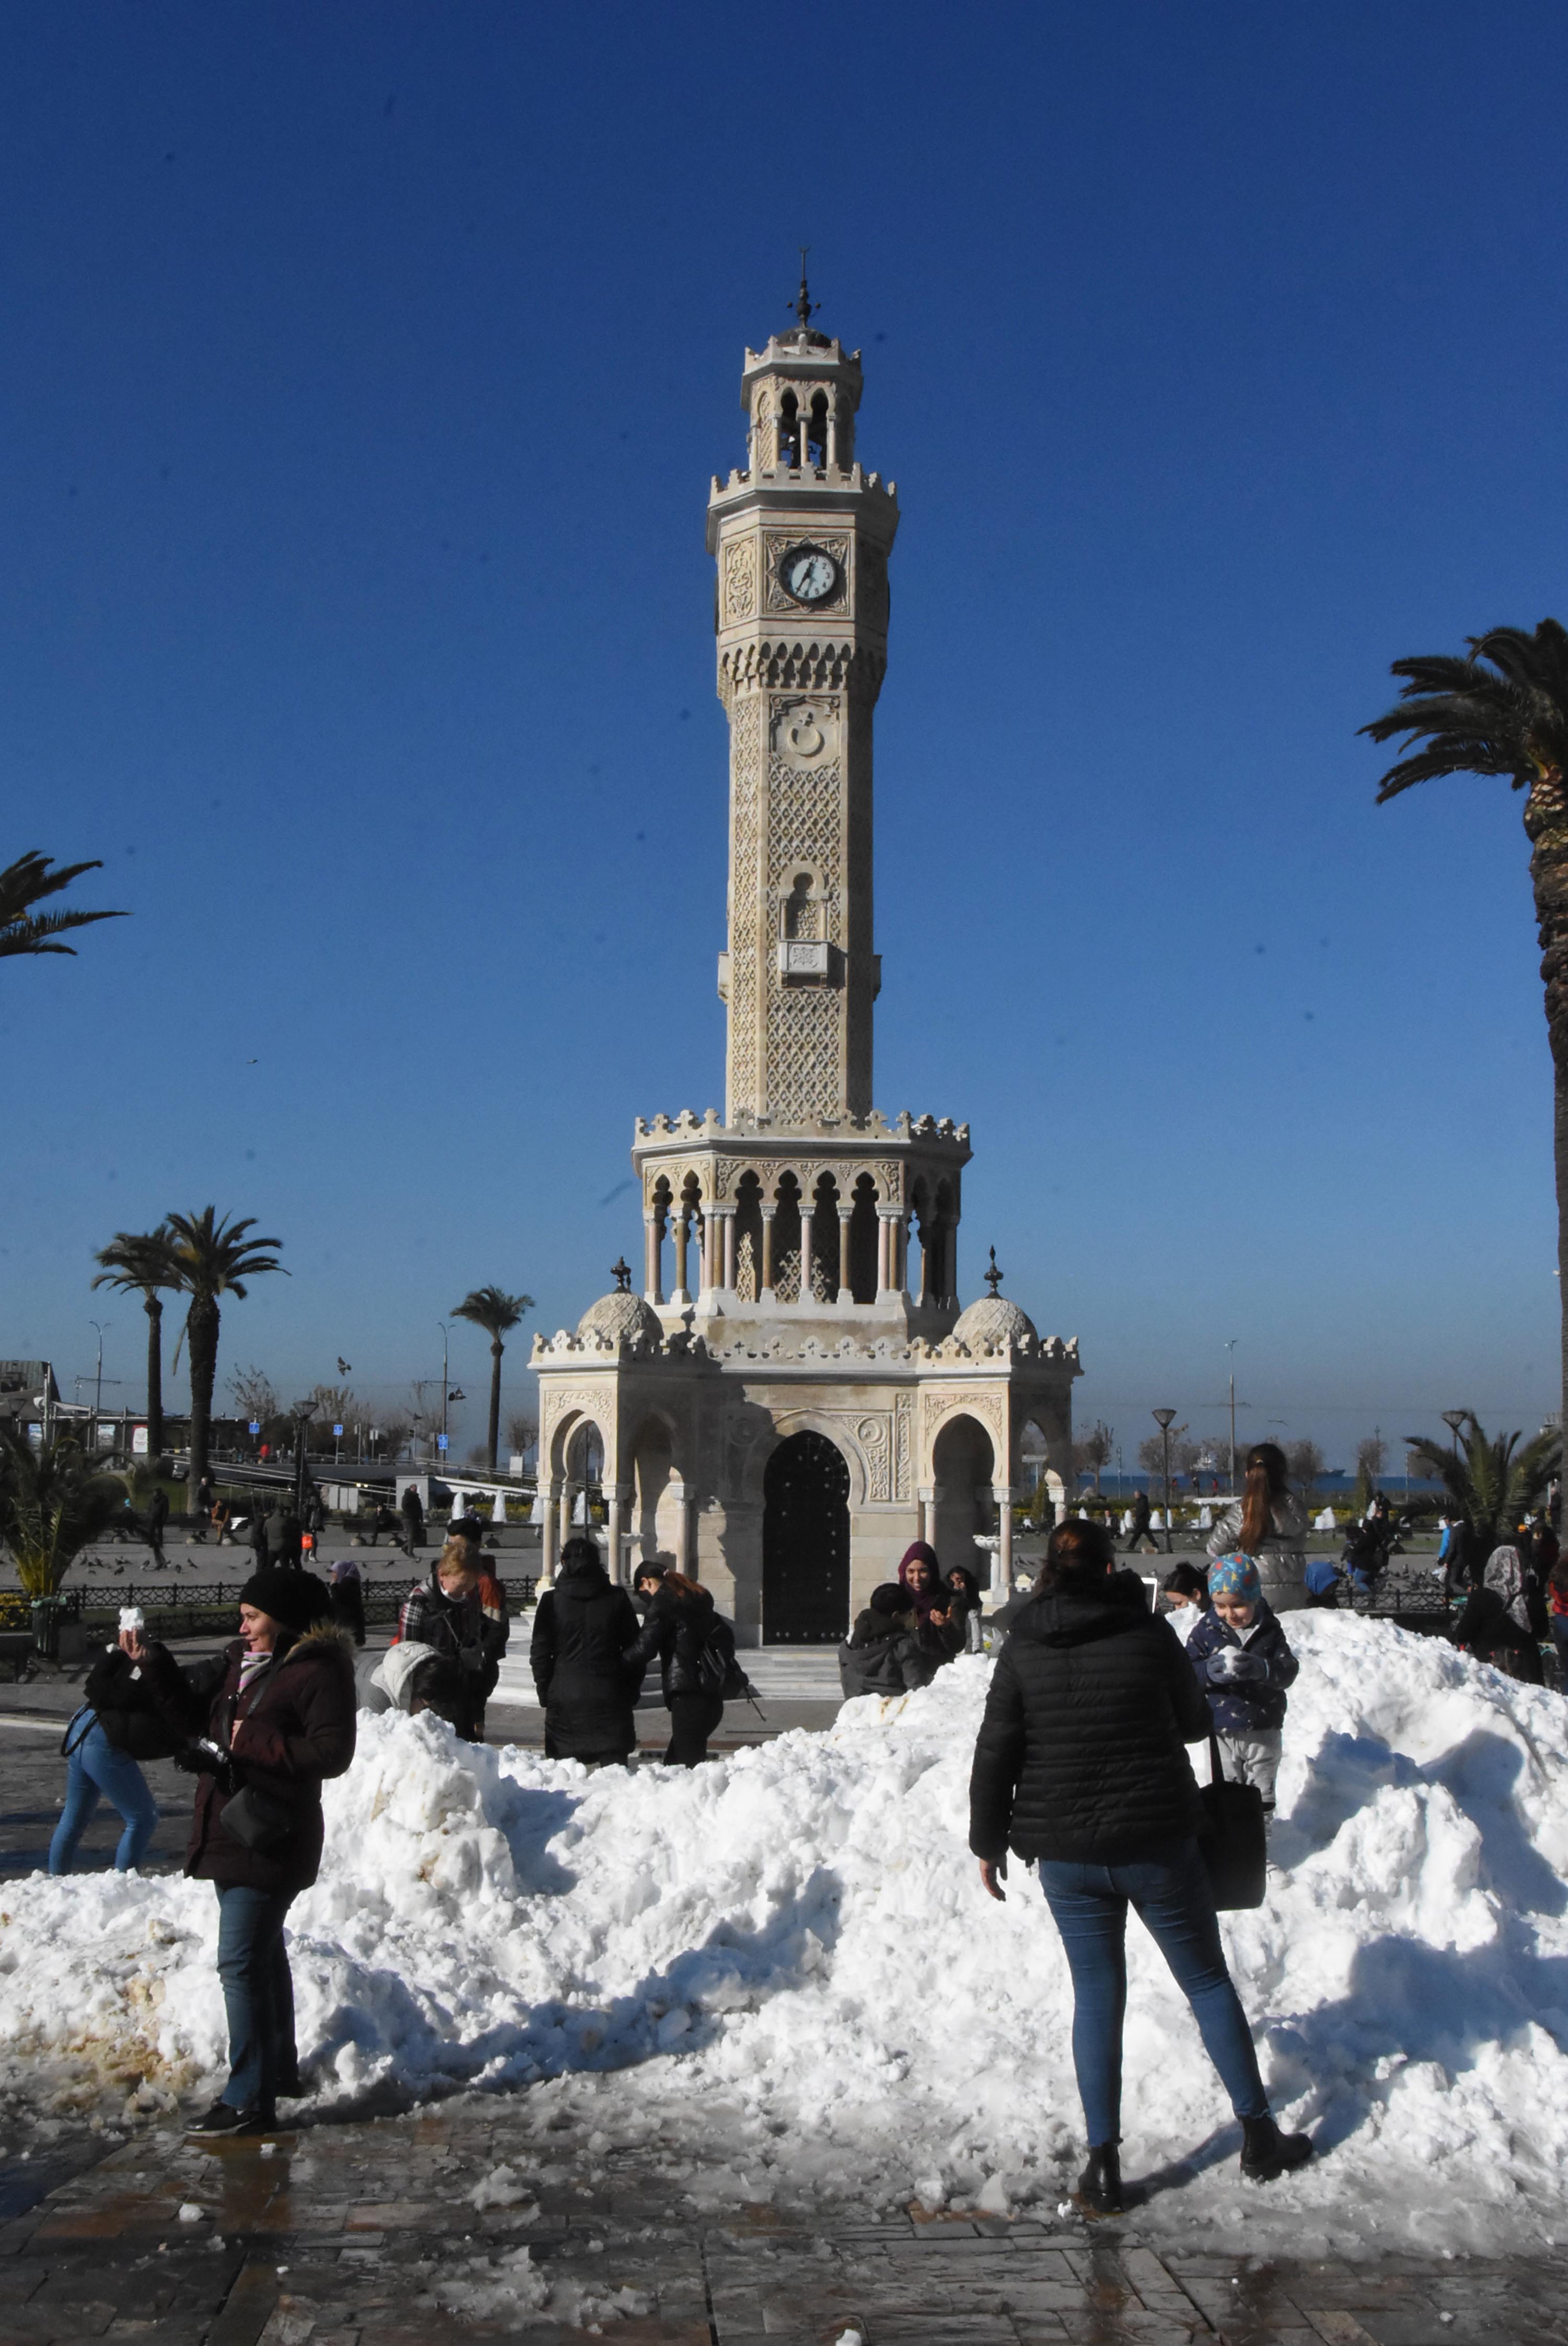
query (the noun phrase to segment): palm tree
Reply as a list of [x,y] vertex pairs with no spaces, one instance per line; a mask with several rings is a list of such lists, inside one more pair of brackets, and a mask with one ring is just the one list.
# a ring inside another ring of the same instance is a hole
[[148,1321],[147,1388],[148,1459],[156,1461],[164,1448],[161,1346],[162,1290],[177,1290],[180,1283],[166,1227],[144,1235],[121,1231],[96,1258],[103,1268],[91,1282],[95,1290],[107,1284],[121,1291],[139,1291]]
[[76,948],[57,941],[62,933],[107,918],[129,916],[122,911],[57,911],[41,914],[33,908],[44,899],[59,892],[83,873],[102,867],[99,859],[50,870],[50,858],[31,850],[0,872],[0,957],[47,954],[75,954]]
[[1419,782],[1458,772],[1503,776],[1525,793],[1522,824],[1531,844],[1531,865],[1554,1081],[1554,1148],[1561,1302],[1561,1407],[1568,1409],[1568,629],[1548,617],[1532,632],[1504,627],[1471,639],[1468,657],[1436,655],[1396,661],[1390,673],[1404,679],[1398,706],[1359,729],[1380,743],[1400,738],[1407,751],[1418,740],[1426,746],[1401,758],[1380,778],[1379,804]]
[[211,1205],[198,1214],[169,1213],[166,1224],[178,1285],[190,1299],[186,1320],[191,1407],[188,1491],[193,1494],[207,1472],[211,1409],[219,1329],[219,1297],[227,1292],[243,1300],[249,1279],[282,1269],[273,1251],[282,1244],[277,1238],[249,1239],[256,1217],[219,1222]]
[[9,1429],[0,1433],[0,1534],[10,1546],[23,1589],[33,1599],[54,1596],[76,1554],[126,1515],[127,1505],[127,1489],[120,1478],[93,1470],[72,1438],[63,1437],[36,1449],[24,1435]]
[[533,1308],[534,1299],[526,1294],[510,1295],[492,1284],[472,1290],[453,1311],[453,1316],[480,1326],[491,1334],[492,1371],[487,1443],[488,1464],[491,1474],[496,1473],[500,1423],[501,1367],[504,1334],[517,1325],[527,1310]]
[[1561,1438],[1555,1430],[1545,1430],[1519,1449],[1520,1433],[1489,1438],[1472,1413],[1466,1413],[1462,1458],[1458,1431],[1452,1446],[1423,1437],[1406,1438],[1415,1469],[1441,1483],[1454,1509],[1463,1517],[1469,1536],[1469,1556],[1483,1564],[1496,1545],[1509,1544],[1523,1515],[1543,1497],[1561,1454]]

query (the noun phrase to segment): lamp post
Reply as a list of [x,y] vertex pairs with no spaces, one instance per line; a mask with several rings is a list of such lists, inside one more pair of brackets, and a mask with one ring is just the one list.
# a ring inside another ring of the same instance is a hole
[[1452,1439],[1453,1453],[1456,1468],[1458,1464],[1458,1445],[1460,1431],[1470,1413],[1464,1410],[1447,1410],[1441,1413],[1442,1421],[1450,1427]]
[[1151,1413],[1161,1429],[1164,1453],[1165,1532],[1166,1554],[1173,1554],[1171,1517],[1170,1426],[1176,1413],[1175,1408],[1156,1408]]
[[309,1475],[307,1448],[308,1426],[315,1413],[314,1400],[307,1399],[295,1402],[292,1413],[296,1422],[295,1490],[296,1511],[302,1521],[304,1515]]
[[1233,1498],[1236,1494],[1236,1407],[1234,1362],[1234,1352],[1238,1340],[1227,1340],[1225,1348],[1229,1357],[1229,1464],[1228,1468],[1229,1494]]
[[104,1328],[110,1323],[99,1323],[95,1321],[89,1321],[89,1324],[95,1327],[97,1334],[97,1348],[95,1382],[94,1442],[96,1446],[97,1438],[97,1424],[101,1406],[103,1342]]
[[449,1330],[446,1322],[438,1322],[443,1337],[443,1374],[442,1389],[443,1394],[441,1454],[444,1464],[449,1446],[448,1402],[449,1362]]

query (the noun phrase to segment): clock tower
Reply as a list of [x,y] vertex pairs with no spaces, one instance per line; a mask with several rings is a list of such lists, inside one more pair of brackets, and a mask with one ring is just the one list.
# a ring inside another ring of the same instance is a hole
[[574,1521],[600,1519],[609,1569],[620,1578],[636,1556],[667,1557],[708,1585],[746,1642],[834,1644],[917,1535],[951,1561],[978,1562],[997,1597],[1011,1589],[1013,1503],[1026,1440],[1042,1446],[1056,1492],[1069,1488],[1075,1342],[1040,1334],[1018,1303],[996,1293],[960,1302],[958,1239],[970,1130],[946,1116],[880,1113],[872,1097],[872,1022],[881,975],[872,927],[872,724],[888,655],[888,564],[900,517],[894,490],[856,457],[860,357],[815,328],[804,281],[791,327],[745,355],[746,464],[711,481],[706,531],[716,562],[717,687],[730,725],[727,934],[718,976],[728,1024],[725,1107],[637,1118],[631,1154],[643,1201],[642,1292],[627,1262],[575,1325],[535,1341],[541,1422],[538,1512],[545,1577]]
[[855,421],[863,385],[859,355],[812,328],[803,284],[797,327],[746,355],[740,400],[748,420],[748,467],[712,484],[707,541],[718,562],[718,684],[731,731],[728,947],[719,963],[719,990],[728,1008],[727,1123],[782,1127],[866,1117],[872,1100],[872,1007],[881,982],[872,929],[872,719],[887,661],[888,561],[899,521],[895,490],[855,460]]

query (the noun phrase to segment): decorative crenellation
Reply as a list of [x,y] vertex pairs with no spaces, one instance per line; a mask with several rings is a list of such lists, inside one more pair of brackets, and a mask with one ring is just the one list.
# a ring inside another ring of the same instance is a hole
[[[684,1331],[658,1344],[646,1339],[634,1342],[593,1331],[585,1335],[561,1329],[551,1339],[536,1331],[529,1361],[535,1366],[563,1360],[615,1362],[683,1357],[694,1361],[782,1362],[824,1361],[895,1362],[952,1370],[990,1362],[1033,1362],[1080,1375],[1078,1338],[1051,1337],[969,1347],[951,1337],[933,1341],[882,1336],[871,1340],[849,1331],[830,1341],[812,1333],[797,1339],[791,1331],[779,1327],[756,1341],[719,1344]],[[798,1295],[799,1255],[793,1263]]]
[[[864,1115],[818,1118],[810,1127],[827,1137],[868,1135],[899,1139],[953,1143],[966,1150],[971,1147],[969,1124],[926,1115],[916,1117],[906,1110],[890,1120],[878,1110]],[[728,1124],[711,1108],[700,1116],[690,1110],[633,1119],[635,1145],[689,1135],[718,1139],[757,1137],[766,1133],[769,1118],[741,1115]]]
[[799,688],[839,691],[854,683],[867,694],[868,703],[874,703],[886,673],[886,653],[867,646],[831,641],[763,638],[721,647],[718,656],[717,691],[727,710],[748,690]]

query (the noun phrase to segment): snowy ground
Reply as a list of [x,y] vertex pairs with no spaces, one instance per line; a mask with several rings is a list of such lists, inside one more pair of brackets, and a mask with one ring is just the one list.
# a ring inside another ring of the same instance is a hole
[[[427,1720],[364,1719],[354,1770],[330,1788],[323,1878],[291,1912],[301,2052],[325,2066],[324,2104],[363,2106],[393,2081],[418,2096],[524,2083],[600,2150],[635,2147],[702,2208],[752,2201],[1055,2207],[1081,2147],[1064,1960],[1034,1881],[1016,1868],[1005,1907],[985,1901],[965,1845],[968,1761],[991,1664],[976,1657],[901,1703],[853,1703],[829,1733],[794,1732],[689,1775],[648,1766],[633,1777],[459,1744]],[[1245,2191],[1236,2179],[1236,2134],[1186,2010],[1134,1923],[1124,2169],[1156,2181],[1141,2234],[1296,2255],[1409,2246],[1431,2252],[1543,2246],[1568,2229],[1568,1706],[1427,1640],[1341,1614],[1294,1615],[1288,1627],[1303,1660],[1288,1721],[1270,1899],[1225,1929],[1278,2110],[1314,2131],[1322,2155],[1300,2178]],[[223,2040],[211,1888],[177,1879],[32,1876],[0,1892],[0,2092],[10,2105],[109,2122],[221,2082]]]

